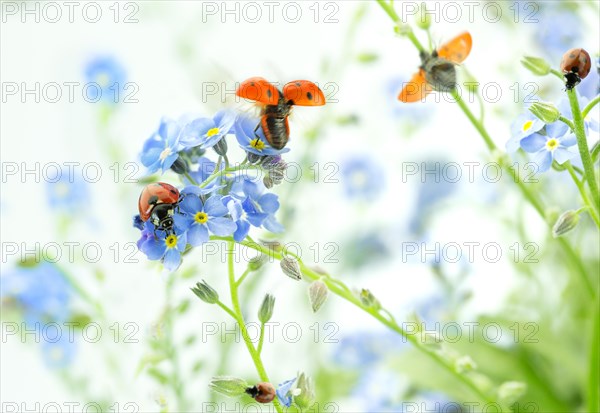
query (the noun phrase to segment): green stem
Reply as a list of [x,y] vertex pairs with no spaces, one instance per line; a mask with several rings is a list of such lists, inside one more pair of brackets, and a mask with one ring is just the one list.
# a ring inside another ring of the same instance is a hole
[[247,165],[239,165],[234,167],[226,168],[222,170],[218,170],[210,176],[203,182],[199,186],[200,188],[204,188],[210,183],[219,177],[223,176],[230,173],[233,173],[244,170],[259,170],[262,168],[257,165],[251,165],[245,164]]
[[395,23],[399,33],[409,38],[409,39],[419,51],[424,51],[425,49],[416,37],[410,26],[403,24],[400,18],[395,11],[392,5],[383,0],[376,0],[379,4],[393,21]]
[[188,173],[190,172],[184,172],[184,176],[194,185],[198,185],[198,182]]
[[594,167],[588,146],[585,133],[584,122],[580,109],[575,89],[569,89],[567,93],[570,103],[573,115],[574,130],[577,140],[579,151],[582,161],[588,186],[589,186],[592,197],[594,207],[596,211],[600,211],[600,195],[594,171]]
[[560,79],[564,86],[565,80],[564,76],[562,73],[555,69],[550,69],[550,73],[557,77],[559,79]]
[[590,102],[588,104],[584,109],[582,112],[582,116],[585,120],[585,118],[593,108],[596,105],[600,102],[600,95],[599,95]]
[[249,269],[251,268],[247,268],[242,275],[237,281],[236,283],[236,287],[240,288],[239,287],[245,279],[250,272],[253,272]]
[[574,130],[575,126],[574,125],[570,120],[561,115],[558,119],[569,126],[571,130]]
[[590,351],[590,359],[588,385],[588,412],[600,412],[600,394],[598,390],[600,387],[600,309],[600,302],[596,302],[595,314],[593,318],[592,333]]
[[566,162],[565,166],[572,178],[578,188],[584,202],[588,208],[586,209],[598,227],[600,228],[600,220],[598,214],[591,204],[583,184],[578,178],[570,162]]
[[265,323],[261,323],[260,335],[257,351],[259,355],[263,352],[262,351],[264,341]]
[[[248,333],[239,301],[238,290],[235,279],[234,260],[234,241],[230,238],[228,238],[227,258],[228,266],[228,274],[231,298],[233,308],[232,315],[238,324],[243,338],[261,381],[266,382],[270,382],[269,378],[267,374],[259,353],[254,346]],[[276,398],[273,402],[274,407],[278,413],[282,413],[283,409]]]
[[[284,253],[297,259],[302,273],[306,279],[312,281],[320,279],[325,283],[330,291],[346,300],[368,313],[384,325],[402,336],[409,341],[420,351],[437,363],[457,379],[468,387],[484,401],[488,403],[495,403],[496,401],[482,390],[477,385],[471,378],[456,371],[453,364],[435,351],[424,345],[416,335],[407,333],[393,318],[388,310],[375,308],[362,303],[343,282],[328,275],[323,275],[316,272],[311,269],[304,264],[298,255],[290,251],[285,250],[280,253],[271,248],[264,247],[254,242],[245,240],[238,243],[241,245],[251,248],[268,256],[274,259],[281,260]],[[220,240],[227,241],[232,249],[233,242],[231,237],[225,237],[211,236],[211,240]],[[254,348],[251,342],[248,344],[249,350]],[[230,283],[233,278],[230,274]],[[388,314],[387,318],[382,313]],[[261,358],[257,354],[259,362]],[[234,305],[234,311],[236,311],[235,303]]]
[[456,101],[456,102],[463,111],[468,118],[484,140],[489,150],[492,151],[496,150],[497,148],[490,136],[479,120],[475,117],[459,94],[457,90],[455,90],[450,93]]

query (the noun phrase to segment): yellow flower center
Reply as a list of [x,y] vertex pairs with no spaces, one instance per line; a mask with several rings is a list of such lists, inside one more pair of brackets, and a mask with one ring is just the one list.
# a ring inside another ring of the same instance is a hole
[[553,138],[551,139],[550,139],[546,142],[546,146],[549,151],[553,151],[554,150],[558,147],[559,143],[557,139]]
[[159,157],[161,161],[165,160],[172,152],[170,148],[165,148],[161,153]]
[[526,130],[530,129],[533,123],[533,121],[531,120],[527,121],[523,126],[523,131],[528,131]]
[[96,82],[100,87],[104,88],[108,86],[109,86],[110,79],[107,73],[100,73],[96,78]]
[[220,132],[219,128],[215,127],[216,128],[211,128],[206,134],[208,138],[212,137],[212,136],[216,135]]
[[250,144],[251,146],[260,151],[264,149],[265,145],[263,141],[258,138],[255,139],[250,142]]
[[56,195],[60,198],[65,198],[69,196],[70,192],[70,190],[69,185],[63,182],[58,182],[60,183],[56,184],[55,191]]
[[208,216],[205,212],[201,212],[201,211],[196,213],[194,218],[196,223],[202,224],[206,223],[208,220]]
[[168,248],[174,248],[177,244],[177,236],[173,234],[170,235],[166,237],[165,242]]

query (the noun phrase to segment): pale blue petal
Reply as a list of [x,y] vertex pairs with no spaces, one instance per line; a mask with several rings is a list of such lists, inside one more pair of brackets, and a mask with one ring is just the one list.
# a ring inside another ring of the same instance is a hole
[[222,201],[222,197],[218,195],[213,195],[207,200],[204,206],[204,210],[209,216],[216,217],[220,217],[227,214],[229,209],[225,206]]
[[545,128],[547,136],[551,137],[552,138],[559,138],[566,134],[569,130],[569,127],[564,123],[560,121],[556,121],[556,122],[546,125],[546,128]]
[[250,226],[250,225],[247,221],[243,221],[241,220],[236,222],[237,227],[236,230],[233,235],[235,241],[240,242],[245,239],[249,232]]
[[547,141],[546,137],[536,133],[522,139],[520,145],[523,149],[525,151],[530,153],[534,153],[539,151],[545,147]]
[[181,256],[180,252],[176,249],[170,249],[166,252],[163,263],[164,267],[170,271],[173,271],[179,267],[181,260]]
[[267,193],[259,198],[258,202],[263,211],[269,214],[273,214],[279,209],[280,205],[277,195],[271,193]]
[[562,165],[565,162],[569,160],[574,158],[577,154],[574,153],[570,151],[563,147],[559,147],[554,150],[554,158],[557,162],[558,163]]
[[218,217],[216,218],[212,218],[208,220],[207,224],[210,231],[214,234],[220,236],[228,236],[232,234],[236,231],[237,227],[235,223],[229,218]]
[[562,146],[569,147],[574,145],[578,143],[577,142],[576,136],[573,132],[562,137],[559,141]]
[[537,164],[539,168],[537,172],[541,173],[547,171],[550,167],[552,163],[552,156],[550,152],[545,150],[542,150],[534,154],[533,159],[532,157],[533,162]]
[[191,195],[187,195],[179,204],[181,210],[186,213],[191,215],[195,215],[198,211],[202,211],[203,204],[198,196]]
[[187,235],[187,242],[191,245],[195,247],[201,245],[209,240],[209,236],[207,228],[203,225],[195,224],[197,225],[192,225],[192,227],[188,230]]

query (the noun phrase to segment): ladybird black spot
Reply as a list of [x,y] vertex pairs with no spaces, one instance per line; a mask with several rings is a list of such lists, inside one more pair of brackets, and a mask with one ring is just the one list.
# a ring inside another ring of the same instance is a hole
[[270,99],[272,97],[272,93],[271,90],[267,90],[267,95]]
[[573,53],[572,53],[568,56],[573,59],[577,56]]
[[255,86],[255,83],[253,82],[250,83],[251,86]]
[[301,84],[300,82],[296,82],[295,84],[298,88],[299,86],[300,88]]
[[154,195],[150,197],[148,201],[149,204],[152,205],[156,204],[158,200],[158,196]]
[[177,194],[177,192],[173,189],[172,189],[169,191],[173,194]]
[[463,56],[463,54],[462,53],[458,53],[457,56],[459,60],[462,60]]
[[312,100],[313,98],[313,96],[311,92],[307,92],[306,97],[307,95],[308,100]]

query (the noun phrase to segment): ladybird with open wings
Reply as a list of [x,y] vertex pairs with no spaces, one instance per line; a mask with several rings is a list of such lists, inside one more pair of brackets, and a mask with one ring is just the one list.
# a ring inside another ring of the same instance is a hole
[[421,64],[419,70],[403,88],[398,97],[400,101],[408,103],[420,101],[431,91],[437,91],[448,92],[454,90],[456,86],[456,74],[455,65],[459,64],[464,61],[471,51],[472,43],[472,39],[469,32],[464,32],[449,41],[430,54],[425,51],[420,52]]
[[284,148],[289,139],[289,127],[288,118],[293,106],[321,106],[325,104],[325,98],[323,93],[315,83],[305,80],[296,80],[285,84],[282,91],[278,90],[275,86],[263,78],[259,77],[253,77],[242,82],[237,90],[236,95],[262,104],[261,119],[254,132],[261,126],[267,140],[272,147],[278,150]]

